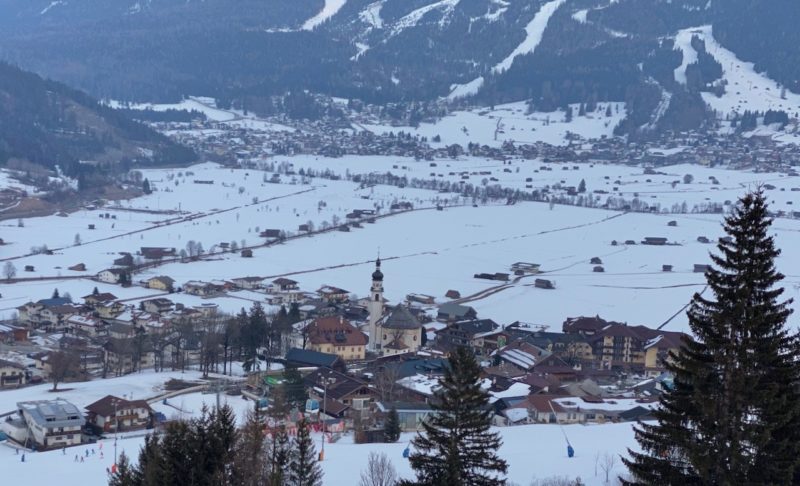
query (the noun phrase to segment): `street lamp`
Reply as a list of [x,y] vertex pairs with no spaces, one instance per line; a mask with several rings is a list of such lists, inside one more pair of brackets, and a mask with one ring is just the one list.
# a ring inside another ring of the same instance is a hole
[[335,383],[335,378],[324,377],[322,380],[323,384],[324,393],[323,394],[323,404],[320,406],[319,417],[322,424],[321,450],[319,456],[319,461],[324,461],[325,428],[325,422],[322,418],[322,407],[326,406],[327,398],[327,388],[329,383],[331,384]]
[[114,451],[114,467],[117,463],[117,450],[118,428],[118,415],[117,410],[119,402],[117,398],[113,400],[114,408],[114,416],[115,424],[114,428],[115,430]]

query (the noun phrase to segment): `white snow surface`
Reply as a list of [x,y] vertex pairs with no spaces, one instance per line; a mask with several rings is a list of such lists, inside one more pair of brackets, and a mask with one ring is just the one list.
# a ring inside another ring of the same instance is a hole
[[181,102],[172,104],[133,103],[126,106],[118,101],[113,100],[106,102],[113,108],[129,108],[137,110],[141,110],[166,111],[171,109],[176,110],[185,110],[190,111],[195,110],[204,113],[209,120],[216,121],[231,121],[237,117],[234,113],[217,108],[214,100],[210,98],[198,97],[189,97]]
[[44,15],[54,8],[55,7],[62,5],[67,5],[67,1],[56,0],[58,1],[53,1],[47,6],[41,10],[40,15]]
[[685,29],[678,32],[675,39],[675,47],[681,50],[682,54],[682,62],[680,66],[676,68],[674,72],[675,80],[680,83],[685,85],[687,81],[686,76],[686,70],[687,66],[696,62],[697,62],[698,57],[697,53],[691,45],[691,40],[694,34],[694,29]]
[[410,12],[399,20],[393,25],[390,37],[393,37],[399,34],[405,29],[416,26],[421,19],[428,13],[437,9],[441,9],[443,13],[441,23],[446,22],[448,17],[453,11],[461,0],[440,0]]
[[484,77],[481,76],[465,84],[455,84],[451,86],[451,90],[447,98],[448,100],[452,101],[461,98],[472,96],[478,93],[484,84]]
[[377,29],[383,28],[383,20],[380,14],[382,7],[386,0],[380,0],[368,5],[364,10],[359,13],[359,19]]
[[545,30],[551,17],[556,11],[566,0],[553,0],[543,5],[526,27],[526,38],[502,61],[492,68],[492,72],[496,74],[500,73],[509,69],[513,63],[515,58],[521,55],[533,53],[541,41]]
[[576,11],[572,16],[573,19],[582,24],[587,22],[588,9],[583,9]]
[[[611,102],[612,112],[611,117],[604,117],[609,103],[600,103],[596,112],[588,113],[584,116],[578,116],[578,104],[571,105],[574,117],[570,123],[566,122],[564,111],[528,113],[528,107],[524,101],[495,106],[493,110],[488,108],[477,108],[454,112],[433,123],[422,123],[419,127],[376,125],[363,125],[364,128],[376,133],[384,133],[401,131],[427,137],[429,141],[438,134],[441,138],[441,142],[432,142],[432,146],[445,146],[455,143],[466,146],[469,142],[498,147],[507,141],[522,144],[542,141],[555,145],[566,145],[570,142],[565,138],[568,132],[590,140],[613,136],[614,129],[626,115],[624,103]],[[467,94],[467,87],[456,87],[451,95],[457,92]]]
[[311,18],[305,21],[300,30],[312,30],[316,27],[332,17],[346,4],[347,0],[326,0],[321,11]]
[[[458,290],[482,316],[506,324],[518,320],[545,324],[556,330],[567,317],[598,314],[607,319],[656,327],[669,320],[666,330],[688,330],[682,307],[706,284],[702,274],[693,273],[693,265],[709,263],[708,253],[715,247],[697,242],[699,235],[713,240],[722,235],[721,215],[622,213],[608,210],[533,203],[471,207],[472,200],[428,190],[383,186],[361,189],[353,182],[313,179],[311,184],[263,184],[261,171],[224,169],[209,163],[185,169],[164,169],[143,171],[157,190],[153,194],[123,203],[123,208],[182,209],[183,215],[141,213],[112,209],[85,210],[62,217],[27,218],[20,229],[13,220],[0,223],[6,244],[0,248],[0,258],[21,257],[12,261],[21,276],[53,278],[15,284],[0,283],[0,318],[10,318],[23,303],[49,297],[55,287],[77,300],[97,286],[101,292],[111,292],[131,304],[160,292],[137,286],[126,288],[96,282],[88,278],[110,265],[120,251],[136,252],[141,245],[184,248],[189,240],[200,241],[207,250],[218,242],[245,239],[248,245],[262,243],[255,226],[293,231],[310,219],[317,225],[350,211],[382,206],[403,198],[420,208],[459,203],[465,207],[447,207],[442,211],[427,209],[384,218],[348,233],[336,232],[293,240],[267,248],[256,248],[252,259],[243,259],[236,253],[218,254],[195,263],[172,263],[134,275],[135,283],[157,275],[169,275],[181,285],[190,280],[220,280],[246,276],[275,277],[285,275],[300,282],[301,289],[312,292],[323,285],[334,285],[363,296],[368,290],[374,257],[379,249],[384,262],[386,297],[395,304],[411,292],[432,295],[442,302],[448,289]],[[460,181],[464,171],[470,184],[496,184],[514,189],[586,183],[589,194],[601,189],[609,194],[593,194],[600,206],[610,197],[637,198],[668,210],[673,205],[731,202],[758,183],[770,183],[777,188],[766,192],[772,209],[792,212],[799,199],[800,179],[784,175],[682,165],[661,168],[665,175],[644,175],[641,168],[617,165],[557,164],[517,160],[503,161],[469,158],[431,162],[393,157],[347,157],[339,159],[302,156],[275,160],[294,164],[294,169],[331,170],[339,174],[387,173],[412,178]],[[800,298],[800,220],[778,218],[773,227],[779,249],[778,268],[785,274],[786,297]],[[477,294],[502,284],[473,278],[478,272],[508,272],[512,262],[527,261],[541,264],[544,277],[555,281],[556,290],[535,289],[530,276],[504,285],[489,295]],[[235,292],[213,300],[223,312],[235,312],[261,298],[257,292]],[[659,247],[637,244],[612,246],[612,241],[641,240],[648,236],[662,236],[677,244]],[[178,293],[166,297],[190,306],[202,305],[210,300]],[[32,246],[45,244],[56,250],[54,255],[24,256]],[[605,273],[594,273],[589,259],[601,256]],[[86,273],[66,270],[77,263],[86,263]],[[193,178],[216,180],[214,185],[192,184]],[[676,183],[686,174],[694,175],[693,184]],[[282,199],[250,204],[253,197]],[[82,235],[83,245],[72,246],[75,233]],[[105,212],[118,216],[116,221],[98,217]],[[663,264],[674,265],[674,272],[661,272]],[[23,272],[24,265],[34,265],[35,272]],[[790,325],[797,328],[797,317],[791,316]],[[85,230],[88,223],[96,224],[96,230]],[[87,278],[60,279],[75,275]],[[666,226],[673,219],[678,226]]]

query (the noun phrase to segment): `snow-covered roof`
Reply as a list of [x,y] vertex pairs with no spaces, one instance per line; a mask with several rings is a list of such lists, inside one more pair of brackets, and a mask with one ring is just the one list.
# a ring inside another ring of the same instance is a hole
[[529,416],[527,408],[507,408],[502,413],[507,419],[512,422],[517,422],[522,421],[528,419]]

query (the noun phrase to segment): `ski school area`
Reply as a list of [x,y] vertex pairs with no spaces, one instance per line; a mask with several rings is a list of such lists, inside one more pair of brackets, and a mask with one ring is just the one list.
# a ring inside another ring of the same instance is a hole
[[[626,447],[637,448],[631,423],[599,425],[566,425],[564,429],[574,449],[574,457],[569,458],[564,436],[558,425],[529,425],[499,428],[503,441],[500,454],[509,464],[508,480],[527,485],[533,480],[558,476],[573,479],[579,476],[584,485],[606,485],[606,468],[611,479],[627,472],[619,457],[626,454]],[[113,438],[93,445],[43,452],[23,452],[5,443],[0,443],[0,466],[9,478],[20,478],[18,484],[52,484],[54,476],[62,486],[103,486],[107,484],[108,472],[113,466]],[[366,469],[369,452],[386,453],[402,478],[414,478],[413,472],[404,454],[414,434],[405,432],[397,443],[353,444],[352,435],[345,435],[338,442],[326,443],[324,459],[321,466],[327,480],[323,479],[324,485],[357,484],[361,470]],[[142,437],[118,439],[118,451],[135,459],[144,441]],[[320,448],[322,433],[312,433],[317,449]]]
[[[638,450],[633,431],[634,422],[576,425],[537,424],[497,427],[503,441],[500,454],[509,464],[508,480],[522,484],[554,476],[580,477],[583,483],[589,485],[605,484],[606,468],[611,478],[626,473],[619,456],[626,454],[628,447]],[[135,461],[144,442],[145,431],[121,432],[116,440],[113,432],[96,442],[38,452],[0,435],[0,468],[8,478],[16,478],[19,484],[31,485],[52,484],[55,477],[61,486],[98,486],[107,484],[108,474],[114,467],[114,458],[123,452]],[[51,392],[52,385],[45,384],[0,392],[0,411],[5,415],[1,420],[6,421],[16,413],[17,402],[63,399],[82,409],[108,395],[127,396],[133,401],[159,395],[165,382],[171,379],[197,380],[202,376],[197,371],[175,372],[144,372],[116,378],[65,384],[63,390]],[[361,470],[366,469],[369,452],[385,453],[391,459],[400,477],[413,478],[413,473],[406,457],[413,449],[410,443],[416,433],[406,431],[396,443],[356,444],[352,432],[330,434],[332,430],[325,432],[325,454],[320,466],[328,479],[324,484],[357,484]],[[203,407],[213,407],[218,403],[231,405],[240,424],[253,405],[252,400],[244,400],[239,396],[194,392],[151,402],[153,410],[166,416],[171,420],[198,417]],[[318,453],[322,447],[323,432],[312,428],[312,436]],[[574,456],[570,457],[568,445],[573,449]]]

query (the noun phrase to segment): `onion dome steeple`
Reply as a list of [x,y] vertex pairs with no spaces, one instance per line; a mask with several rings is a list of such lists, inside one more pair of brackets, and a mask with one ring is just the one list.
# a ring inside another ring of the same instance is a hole
[[372,277],[373,281],[379,281],[379,282],[383,281],[384,276],[380,269],[381,265],[381,261],[379,256],[376,262],[376,270],[373,272]]

